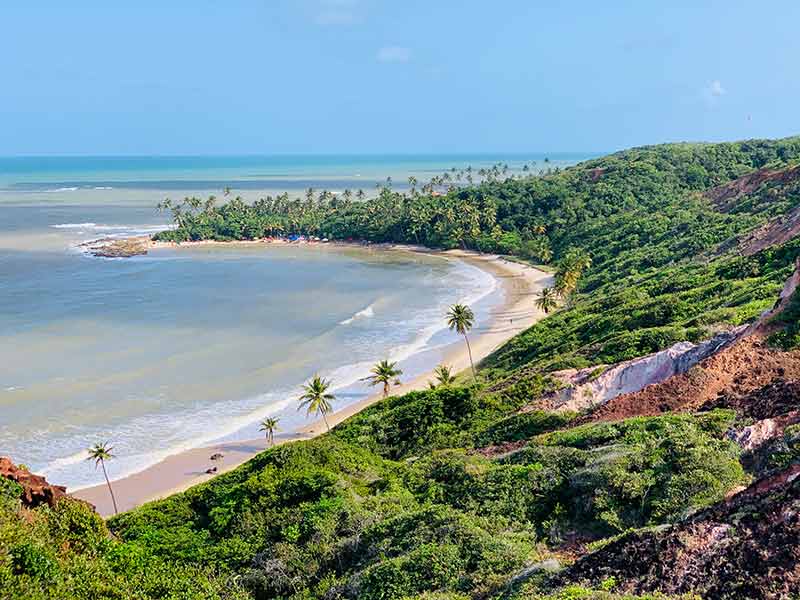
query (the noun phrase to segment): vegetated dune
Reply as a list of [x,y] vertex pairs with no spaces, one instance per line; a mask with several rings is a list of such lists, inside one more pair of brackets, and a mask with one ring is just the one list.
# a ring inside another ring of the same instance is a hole
[[705,598],[745,598],[749,599],[786,598],[800,586],[800,485],[800,465],[794,464],[781,472],[758,481],[726,501],[706,509],[675,525],[628,534],[571,565],[559,578],[561,582],[588,581],[595,584],[614,576],[620,591],[643,593],[656,590],[667,594],[696,593]]
[[703,195],[710,200],[716,209],[726,213],[757,210],[771,217],[766,223],[733,239],[722,247],[723,250],[736,249],[741,255],[750,256],[766,248],[781,244],[800,234],[800,205],[786,211],[777,210],[774,205],[788,197],[797,197],[800,193],[800,165],[779,169],[762,169],[706,191]]
[[653,415],[674,410],[696,410],[720,396],[729,395],[745,396],[779,379],[800,379],[800,350],[783,351],[770,345],[766,339],[775,329],[773,319],[786,309],[800,282],[800,258],[795,269],[786,282],[774,309],[766,313],[754,324],[738,333],[736,337],[727,343],[712,347],[712,352],[684,372],[674,369],[678,374],[634,392],[619,395],[595,408],[587,418],[592,421],[607,420],[616,420],[639,415]]
[[703,195],[710,200],[719,211],[730,212],[736,208],[738,200],[759,190],[762,186],[769,185],[784,186],[800,180],[800,164],[791,167],[776,169],[763,168],[706,191]]

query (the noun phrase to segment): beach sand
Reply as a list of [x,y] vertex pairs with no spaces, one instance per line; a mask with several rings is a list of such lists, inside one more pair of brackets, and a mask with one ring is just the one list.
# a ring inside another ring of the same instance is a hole
[[[535,295],[541,289],[552,285],[552,275],[529,266],[509,261],[497,256],[457,250],[442,252],[402,245],[385,245],[380,248],[442,255],[459,259],[483,269],[499,280],[505,300],[493,310],[489,327],[475,325],[482,330],[470,337],[470,341],[474,362],[479,362],[506,341],[544,316],[534,305]],[[216,445],[197,448],[171,456],[140,472],[112,482],[119,510],[126,511],[147,502],[179,492],[238,466],[268,447],[264,438],[250,440],[220,443]],[[114,514],[107,486],[98,485],[77,490],[71,495],[94,504],[102,516]],[[465,344],[461,341],[446,348],[442,363],[450,365],[456,373],[469,369],[469,358]],[[326,431],[324,423],[319,419],[296,431],[276,435],[275,444],[302,439],[309,439]],[[328,422],[332,427],[381,399],[381,393],[376,394],[328,415]],[[408,392],[427,388],[435,365],[431,365],[429,371],[392,389],[392,395],[398,396]],[[205,474],[205,470],[212,466],[218,467],[214,475]],[[209,457],[215,453],[223,454],[222,458],[212,462]],[[188,245],[201,245],[207,242],[196,242]],[[161,248],[169,244],[157,243]]]

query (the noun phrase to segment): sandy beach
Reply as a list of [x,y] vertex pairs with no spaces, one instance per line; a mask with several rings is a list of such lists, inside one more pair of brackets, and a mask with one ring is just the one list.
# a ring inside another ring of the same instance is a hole
[[[473,357],[476,363],[487,356],[504,342],[544,316],[534,305],[535,294],[541,289],[552,285],[552,275],[529,266],[509,261],[497,256],[457,250],[443,252],[403,245],[383,245],[370,247],[441,255],[461,260],[485,270],[499,281],[496,293],[503,293],[503,301],[492,312],[488,326],[478,323],[470,340]],[[201,447],[173,455],[138,473],[113,481],[119,511],[129,510],[146,502],[177,493],[213,477],[204,471],[215,465],[219,474],[235,468],[266,448],[266,439],[260,438]],[[75,491],[72,495],[94,504],[101,515],[106,516],[114,513],[107,487],[103,484]],[[452,343],[445,349],[443,362],[459,372],[469,368],[469,358],[464,342]],[[308,439],[325,432],[325,425],[319,419],[296,431],[276,433],[276,444],[302,439]],[[332,427],[381,399],[380,392],[336,411],[328,416],[328,421]],[[392,388],[392,395],[401,395],[410,391],[426,388],[432,376],[429,370],[421,375]],[[149,247],[176,246],[169,243],[146,241]],[[180,245],[211,245],[219,242],[193,242]],[[212,462],[209,457],[214,454],[222,454],[222,458]],[[283,242],[241,242],[245,244],[264,243],[284,243]],[[430,364],[431,372],[436,365]]]

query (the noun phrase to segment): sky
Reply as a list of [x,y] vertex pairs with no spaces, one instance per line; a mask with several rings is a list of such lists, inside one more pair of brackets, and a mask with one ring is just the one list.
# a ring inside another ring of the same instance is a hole
[[0,155],[162,155],[310,153],[605,152],[637,145],[675,141],[783,137],[800,133],[799,1],[635,1],[433,0],[139,0],[131,2],[39,0],[0,3]]

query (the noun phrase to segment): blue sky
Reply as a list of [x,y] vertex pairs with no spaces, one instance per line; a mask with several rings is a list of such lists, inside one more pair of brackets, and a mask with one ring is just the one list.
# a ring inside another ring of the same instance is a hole
[[693,1],[537,2],[530,0],[397,0],[190,0],[119,2],[84,0],[1,3],[3,34],[0,38],[0,154],[168,154],[609,151],[635,145],[671,141],[780,137],[800,133],[800,34],[800,2]]

